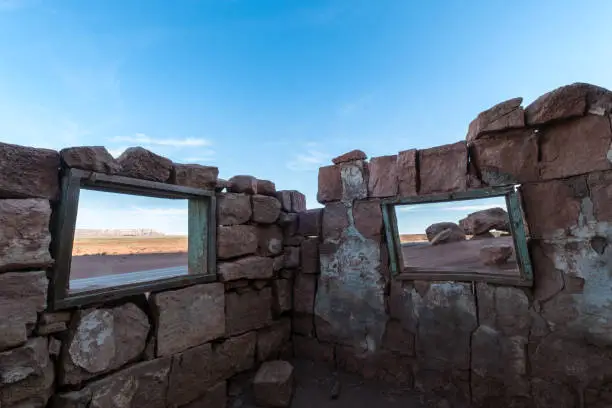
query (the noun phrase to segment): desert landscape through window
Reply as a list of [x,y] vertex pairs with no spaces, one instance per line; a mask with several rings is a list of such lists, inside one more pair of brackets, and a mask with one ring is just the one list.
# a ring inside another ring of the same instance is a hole
[[506,276],[520,276],[514,241],[511,234],[510,221],[505,196],[467,200],[399,205],[395,208],[403,268],[403,272],[431,272],[499,274]]
[[76,292],[158,280],[188,274],[188,200],[147,197],[82,189],[80,193],[70,272],[69,292]]

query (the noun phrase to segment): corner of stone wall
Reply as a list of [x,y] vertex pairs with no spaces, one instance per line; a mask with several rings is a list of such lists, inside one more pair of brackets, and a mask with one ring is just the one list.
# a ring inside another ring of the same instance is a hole
[[[334,164],[320,168],[318,201],[324,204],[321,242],[321,271],[314,309],[317,344],[335,352],[335,364],[351,371],[396,382],[412,382],[421,392],[471,400],[476,406],[573,406],[582,400],[587,406],[612,403],[602,390],[610,386],[610,340],[612,313],[610,298],[612,259],[611,213],[606,204],[612,196],[612,121],[612,92],[580,82],[549,92],[523,109],[522,98],[511,99],[482,112],[469,126],[466,141],[422,150],[406,150],[395,155],[376,157],[367,162],[364,152],[354,151],[334,159]],[[534,288],[527,289],[474,282],[408,282],[389,279],[385,239],[377,200],[388,197],[404,197],[520,184],[535,279]],[[379,252],[366,243],[369,239],[380,243]]]

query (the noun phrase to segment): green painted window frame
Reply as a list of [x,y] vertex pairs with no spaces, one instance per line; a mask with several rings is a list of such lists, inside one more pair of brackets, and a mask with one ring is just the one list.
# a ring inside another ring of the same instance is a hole
[[[533,270],[529,252],[529,238],[527,234],[521,202],[521,193],[520,186],[513,186],[495,187],[458,192],[398,198],[383,199],[381,202],[384,225],[390,262],[391,277],[400,280],[455,281],[480,281],[517,286],[533,286]],[[404,271],[404,267],[396,215],[394,207],[398,205],[435,203],[442,202],[471,200],[482,198],[501,197],[505,197],[510,221],[510,228],[513,239],[519,271],[519,276],[515,278],[506,276],[465,271],[455,271],[443,272],[434,270],[430,271],[409,272]]]
[[[54,267],[50,270],[49,297],[49,307],[54,310],[106,302],[124,297],[162,290],[173,289],[196,284],[216,281],[216,196],[214,191],[194,188],[75,169],[63,169],[61,177],[61,197],[54,214],[52,225],[53,239],[51,250],[55,260]],[[179,276],[104,288],[69,293],[70,270],[80,191],[82,189],[150,197],[188,200],[188,274]]]

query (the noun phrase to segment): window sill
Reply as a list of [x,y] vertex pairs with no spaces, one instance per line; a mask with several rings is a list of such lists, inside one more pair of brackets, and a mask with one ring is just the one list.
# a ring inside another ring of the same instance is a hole
[[533,285],[533,280],[526,280],[516,273],[505,275],[497,273],[481,273],[444,270],[436,270],[418,269],[414,269],[409,271],[405,269],[399,274],[395,276],[395,279],[403,281],[419,280],[424,281],[457,281],[480,282],[512,286],[529,287]]

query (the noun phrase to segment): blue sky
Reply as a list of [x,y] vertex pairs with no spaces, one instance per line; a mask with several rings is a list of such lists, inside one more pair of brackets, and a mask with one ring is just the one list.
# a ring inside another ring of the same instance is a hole
[[[127,146],[142,145],[175,161],[217,165],[224,179],[236,174],[250,174],[275,181],[279,189],[298,189],[307,195],[309,207],[316,207],[317,169],[336,155],[358,147],[371,156],[393,154],[403,149],[431,147],[464,139],[469,122],[482,110],[510,97],[523,96],[526,103],[552,88],[579,80],[612,88],[611,1],[595,0],[587,3],[565,0],[518,1],[300,0],[103,0],[0,0],[0,141],[57,149],[74,145],[105,145],[116,155]],[[118,209],[134,204],[124,199],[113,202]],[[121,216],[108,222],[121,223]]]

